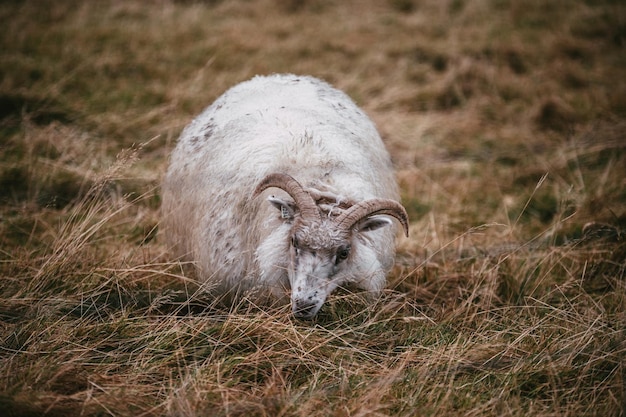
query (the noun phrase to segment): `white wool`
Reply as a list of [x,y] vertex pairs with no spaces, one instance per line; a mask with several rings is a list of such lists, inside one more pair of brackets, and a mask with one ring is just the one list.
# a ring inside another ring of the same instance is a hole
[[[168,244],[176,256],[196,263],[200,280],[213,284],[218,292],[265,288],[277,297],[289,290],[290,226],[264,197],[271,195],[290,200],[286,193],[278,189],[267,190],[260,197],[252,198],[256,186],[268,173],[279,172],[289,174],[305,187],[336,195],[343,200],[359,201],[372,198],[400,199],[389,156],[372,121],[343,93],[316,78],[291,75],[256,76],[230,89],[205,110],[184,130],[172,155],[162,191],[162,227]],[[355,238],[350,268],[341,273],[335,286],[350,283],[377,294],[384,286],[386,273],[393,264],[395,226],[382,228]]]

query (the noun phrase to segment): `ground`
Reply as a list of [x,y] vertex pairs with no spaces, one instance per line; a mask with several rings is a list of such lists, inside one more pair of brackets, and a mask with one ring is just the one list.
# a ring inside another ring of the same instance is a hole
[[[623,416],[626,412],[626,280],[626,6],[621,1],[457,0],[390,0],[384,1],[276,0],[28,1],[0,3],[0,313],[0,410],[7,416],[130,416],[377,416],[454,415]],[[312,323],[293,319],[287,306],[260,308],[244,303],[230,310],[214,305],[180,264],[170,261],[158,232],[161,180],[180,130],[229,87],[254,75],[282,72],[315,75],[348,93],[373,118],[391,154],[411,224],[409,239],[398,237],[398,256],[383,297],[371,305],[347,291],[335,294]]]

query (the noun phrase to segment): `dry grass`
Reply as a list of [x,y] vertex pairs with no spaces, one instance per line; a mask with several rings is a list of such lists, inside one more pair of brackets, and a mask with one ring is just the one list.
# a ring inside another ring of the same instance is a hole
[[[351,2],[271,0],[253,1],[106,1],[94,2],[5,2],[0,5],[0,226],[0,408],[5,416],[67,415],[168,416],[371,416],[456,415],[623,416],[626,411],[626,136],[626,7],[619,1],[405,0]],[[385,295],[374,305],[365,305],[357,294],[339,293],[328,302],[315,322],[296,322],[285,305],[263,310],[245,302],[230,311],[213,304],[180,265],[169,263],[158,235],[159,182],[178,134],[188,121],[228,87],[255,74],[274,72],[306,73],[322,77],[349,93],[376,121],[395,162],[405,204],[411,218],[411,239],[400,239],[398,258]]]

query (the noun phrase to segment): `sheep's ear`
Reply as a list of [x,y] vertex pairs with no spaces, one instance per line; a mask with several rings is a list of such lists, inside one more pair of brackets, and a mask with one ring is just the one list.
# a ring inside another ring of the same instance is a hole
[[268,199],[269,202],[280,211],[281,218],[287,220],[293,220],[295,213],[295,203],[284,200],[274,196],[269,196]]
[[377,216],[372,216],[365,219],[358,223],[358,228],[359,232],[368,232],[376,230],[382,227],[389,226],[393,224],[392,220],[385,216],[379,215],[375,215]]

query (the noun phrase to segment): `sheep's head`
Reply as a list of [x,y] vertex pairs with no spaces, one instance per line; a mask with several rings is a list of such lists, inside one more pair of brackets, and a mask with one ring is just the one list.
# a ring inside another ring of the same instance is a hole
[[275,173],[267,176],[257,186],[254,196],[273,186],[287,192],[294,201],[288,201],[272,196],[268,199],[281,213],[281,217],[292,224],[290,235],[290,260],[288,272],[291,289],[291,301],[293,314],[298,318],[309,319],[315,316],[330,293],[342,283],[337,277],[343,276],[342,272],[350,268],[355,257],[353,248],[357,234],[369,232],[393,224],[387,216],[395,217],[402,225],[408,237],[408,218],[405,210],[400,204],[392,200],[382,199],[372,199],[357,203],[342,211],[339,216],[322,215],[320,209],[311,195],[293,178],[287,174]]

